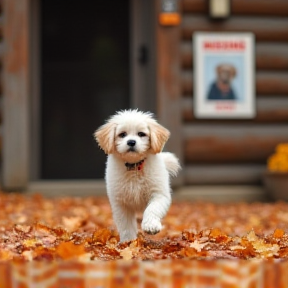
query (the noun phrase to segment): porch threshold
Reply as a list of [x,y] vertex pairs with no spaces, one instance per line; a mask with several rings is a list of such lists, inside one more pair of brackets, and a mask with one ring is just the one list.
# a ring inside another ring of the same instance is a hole
[[82,197],[89,196],[105,196],[106,192],[105,181],[103,180],[52,180],[48,181],[46,180],[44,181],[33,181],[29,183],[25,193],[30,194],[39,193],[47,197],[51,197],[72,196],[79,197],[84,196]]
[[[268,201],[266,192],[263,186],[249,185],[190,185],[188,186],[184,186],[173,189],[173,200],[186,201],[208,201],[221,203],[245,201],[245,202]],[[52,180],[50,181],[34,181],[30,182],[26,190],[27,195],[28,194],[40,193],[46,197],[75,196],[75,197],[96,196],[106,196],[105,180]]]
[[185,186],[174,189],[173,196],[174,200],[184,201],[209,201],[217,203],[238,202],[255,202],[259,201],[261,202],[265,201],[269,201],[265,190],[263,186],[249,185],[192,185],[190,186]]

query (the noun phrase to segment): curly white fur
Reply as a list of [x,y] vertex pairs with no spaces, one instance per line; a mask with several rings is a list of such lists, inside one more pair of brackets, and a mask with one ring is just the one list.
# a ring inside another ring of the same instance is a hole
[[[151,113],[146,113],[136,110],[125,110],[117,113],[95,132],[95,137],[100,147],[108,154],[106,170],[106,180],[107,192],[113,213],[113,217],[120,235],[120,242],[132,240],[137,237],[137,231],[136,212],[144,210],[141,228],[147,233],[156,234],[162,229],[161,220],[166,214],[171,203],[171,193],[169,175],[176,176],[180,168],[179,161],[172,153],[166,152],[161,152],[165,143],[168,139],[170,135],[168,130],[156,122]],[[144,160],[143,164],[138,172],[138,165],[135,170],[128,170],[124,163],[132,164],[141,162],[139,161]],[[136,142],[132,147],[127,143],[130,141]]]

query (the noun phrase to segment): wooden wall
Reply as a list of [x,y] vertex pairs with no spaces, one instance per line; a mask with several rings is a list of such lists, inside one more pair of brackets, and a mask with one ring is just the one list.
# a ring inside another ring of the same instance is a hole
[[[177,154],[184,164],[181,184],[198,184],[217,183],[246,184],[259,183],[265,168],[266,160],[279,142],[288,141],[288,0],[231,0],[232,5],[231,18],[221,22],[214,22],[208,19],[208,0],[180,0],[182,12],[182,26],[171,28],[157,26],[156,36],[158,44],[157,52],[158,114],[173,134],[167,148]],[[252,120],[199,120],[194,117],[192,104],[193,92],[193,55],[191,39],[194,31],[254,32],[256,39],[256,72],[257,116]],[[6,101],[5,134],[6,149],[2,160],[6,167],[4,175],[5,186],[16,185],[24,188],[28,181],[29,139],[28,130],[29,108],[29,68],[30,34],[28,19],[30,19],[30,0],[0,0],[0,67],[2,72],[3,53],[2,35],[4,29],[5,47],[5,84],[3,89],[0,81],[0,100],[4,92]],[[156,11],[160,11],[161,1],[156,1]],[[3,1],[5,18],[1,18]],[[19,123],[23,124],[28,129],[20,129]]]
[[[182,0],[182,19],[180,48],[181,81],[181,113],[183,130],[184,168],[184,183],[188,184],[211,183],[235,183],[252,184],[261,182],[261,176],[264,171],[267,157],[273,152],[274,148],[279,142],[288,141],[288,0],[231,0],[231,17],[227,20],[214,22],[208,19],[208,1],[202,0]],[[194,31],[255,32],[256,44],[256,82],[257,104],[257,116],[251,120],[201,120],[195,119],[192,106],[193,90],[193,54],[191,40]]]

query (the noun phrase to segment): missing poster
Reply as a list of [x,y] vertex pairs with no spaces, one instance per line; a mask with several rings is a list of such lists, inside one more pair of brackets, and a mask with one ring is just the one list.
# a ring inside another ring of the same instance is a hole
[[255,70],[254,47],[254,35],[251,33],[203,33],[198,32],[193,34],[194,74],[194,99],[193,103],[194,111],[194,115],[198,118],[251,118],[255,117]]

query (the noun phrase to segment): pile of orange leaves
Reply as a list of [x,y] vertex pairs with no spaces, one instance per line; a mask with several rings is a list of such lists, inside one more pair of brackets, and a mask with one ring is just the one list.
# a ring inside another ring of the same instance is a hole
[[[79,259],[88,261],[93,260],[135,259],[142,260],[195,258],[200,259],[220,259],[224,258],[241,259],[261,258],[270,259],[288,259],[288,204],[283,202],[266,204],[262,203],[247,204],[247,203],[224,204],[181,202],[173,203],[167,215],[162,221],[163,230],[155,236],[147,235],[139,229],[138,237],[133,241],[119,244],[119,236],[114,225],[109,204],[107,198],[87,197],[77,197],[45,198],[40,195],[26,196],[19,194],[8,194],[0,193],[0,260],[22,259],[28,261],[32,260]],[[138,221],[140,225],[142,215],[138,214]]]

